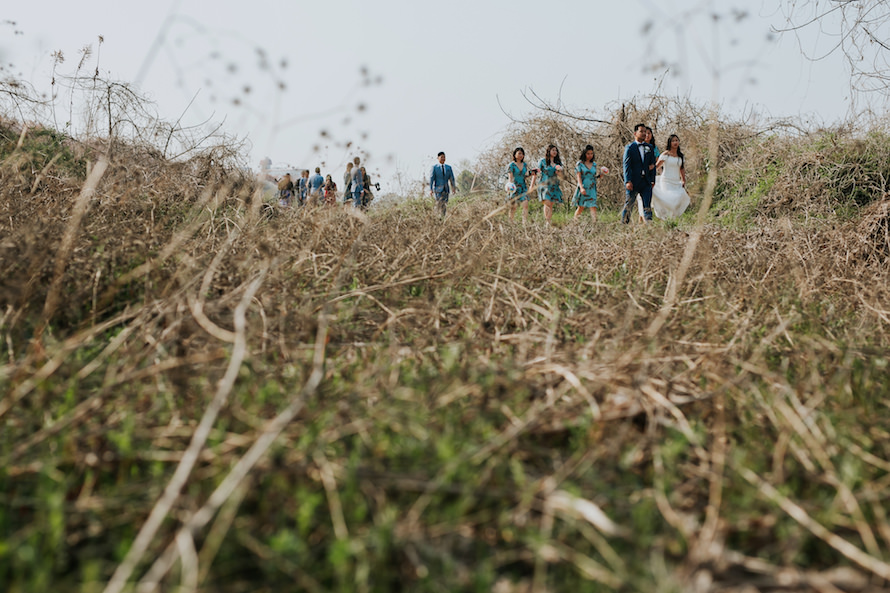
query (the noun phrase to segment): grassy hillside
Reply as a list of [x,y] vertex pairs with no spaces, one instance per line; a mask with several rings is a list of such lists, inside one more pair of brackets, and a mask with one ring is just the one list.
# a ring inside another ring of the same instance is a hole
[[[428,200],[410,200],[362,215],[339,210],[281,211],[262,204],[249,181],[213,163],[172,163],[132,148],[105,163],[89,150],[80,153],[55,139],[16,148],[21,130],[9,127],[0,164],[0,392],[0,579],[5,591],[99,592],[113,576],[171,591],[831,591],[884,591],[890,578],[890,371],[890,200],[878,191],[851,194],[840,215],[820,208],[772,208],[776,180],[801,174],[779,153],[768,192],[759,166],[726,165],[712,214],[697,228],[691,212],[677,223],[621,226],[608,210],[600,223],[518,224],[493,211],[498,195],[458,199],[442,222]],[[887,158],[849,170],[882,171]]]

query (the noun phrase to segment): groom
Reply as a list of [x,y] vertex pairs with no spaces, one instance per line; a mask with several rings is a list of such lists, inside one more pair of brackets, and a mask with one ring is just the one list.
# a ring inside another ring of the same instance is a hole
[[654,152],[651,146],[645,142],[647,135],[647,127],[643,124],[637,124],[634,128],[634,135],[635,141],[627,145],[624,152],[623,165],[626,190],[626,200],[620,216],[623,223],[627,224],[630,222],[631,212],[635,204],[638,194],[643,202],[644,218],[648,221],[652,221],[652,210],[651,205],[652,191],[655,181],[655,159]]

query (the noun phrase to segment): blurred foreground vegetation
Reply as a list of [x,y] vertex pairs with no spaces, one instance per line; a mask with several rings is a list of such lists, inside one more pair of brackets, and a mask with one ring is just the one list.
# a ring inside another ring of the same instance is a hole
[[500,196],[485,193],[457,199],[441,222],[427,199],[411,199],[362,214],[337,209],[279,210],[220,152],[211,157],[176,162],[136,145],[85,144],[6,119],[0,127],[0,394],[0,578],[4,591],[102,592],[154,508],[164,511],[127,579],[163,591],[811,591],[885,591],[890,577],[890,371],[890,201],[883,183],[890,175],[890,137],[833,130],[793,137],[747,131],[710,162],[691,127],[686,133],[695,211],[709,167],[720,166],[714,204],[700,227],[692,210],[677,222],[624,226],[614,221],[620,192],[603,185],[601,223],[572,222],[562,213],[555,228],[545,227],[537,210],[526,227],[495,212]]

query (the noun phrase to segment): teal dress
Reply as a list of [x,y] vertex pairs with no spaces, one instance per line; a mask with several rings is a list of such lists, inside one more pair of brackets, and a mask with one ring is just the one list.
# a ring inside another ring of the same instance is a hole
[[539,194],[539,200],[544,201],[548,200],[552,202],[563,203],[563,198],[556,172],[556,166],[552,162],[549,166],[544,158],[540,160],[539,167],[540,171]]
[[515,161],[510,163],[507,168],[508,178],[515,185],[515,189],[508,197],[508,201],[528,201],[528,188],[526,182],[526,178],[528,174],[528,167],[524,161],[520,168]]
[[573,201],[577,206],[588,208],[597,208],[597,165],[594,161],[589,168],[584,163],[579,161],[574,169],[581,174],[581,184],[584,188],[587,195],[582,195],[578,187],[575,191]]

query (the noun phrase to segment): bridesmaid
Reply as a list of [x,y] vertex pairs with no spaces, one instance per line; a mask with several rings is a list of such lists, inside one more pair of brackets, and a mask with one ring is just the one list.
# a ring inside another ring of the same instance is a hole
[[548,224],[552,224],[553,202],[562,203],[563,199],[559,182],[562,175],[562,164],[558,149],[555,145],[551,144],[547,148],[545,154],[545,158],[541,159],[539,165],[541,176],[539,184],[539,200],[543,203],[543,207],[545,219]]
[[660,152],[656,144],[653,131],[650,127],[646,126],[647,137],[646,142],[651,146],[657,161],[660,154]]
[[[523,147],[517,147],[513,152],[513,160],[507,167],[508,178],[514,185],[516,189],[508,195],[509,219],[512,220],[515,214],[518,204],[522,203],[522,220],[524,224],[527,223],[529,207],[528,196],[535,184],[536,176],[534,170],[530,170],[525,162],[525,153]],[[526,181],[530,174],[532,176],[531,187],[527,185]]]
[[603,174],[598,171],[593,147],[588,144],[582,151],[575,169],[577,185],[573,200],[578,205],[572,220],[578,220],[584,210],[589,208],[592,221],[597,223],[597,179]]

